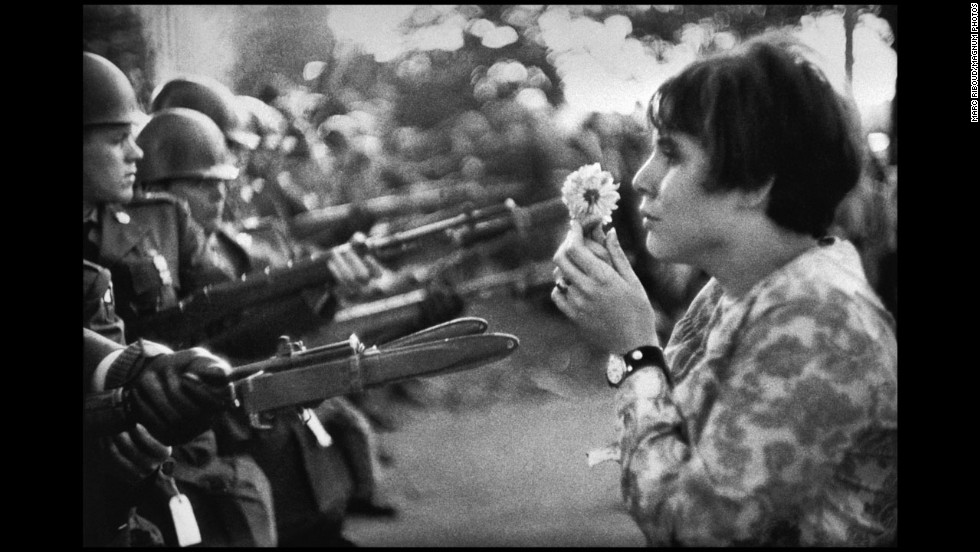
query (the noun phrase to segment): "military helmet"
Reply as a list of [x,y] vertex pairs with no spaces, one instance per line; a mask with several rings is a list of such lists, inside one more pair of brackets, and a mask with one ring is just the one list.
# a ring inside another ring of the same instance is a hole
[[139,124],[145,120],[145,115],[139,108],[133,86],[123,72],[115,65],[103,57],[87,52],[83,52],[83,92],[82,96],[83,106],[83,127],[104,124]]
[[[285,117],[279,110],[252,96],[240,95],[236,97],[236,104],[240,109],[243,119],[248,121],[248,128],[262,139],[262,145],[267,149],[275,149],[278,142],[285,134],[287,126],[287,121]],[[274,143],[270,144],[271,139],[276,139]]]
[[235,96],[226,86],[215,80],[202,76],[185,76],[170,80],[157,88],[152,95],[151,111],[156,112],[163,109],[180,107],[196,110],[210,117],[218,126],[227,139],[250,150],[256,149],[260,136],[248,130],[235,105]]
[[178,178],[187,178],[233,180],[238,176],[238,169],[228,162],[229,155],[222,132],[215,122],[200,112],[184,108],[169,108],[155,112],[135,140],[145,155],[137,164],[137,179],[142,183],[151,183]]

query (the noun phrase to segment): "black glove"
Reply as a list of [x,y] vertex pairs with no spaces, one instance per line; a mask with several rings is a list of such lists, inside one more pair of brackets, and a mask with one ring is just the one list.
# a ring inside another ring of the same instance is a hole
[[436,279],[426,285],[426,299],[421,303],[418,321],[419,327],[425,328],[451,320],[459,316],[465,308],[465,304],[462,298],[449,283],[441,279]]
[[138,375],[126,385],[128,408],[134,422],[141,423],[156,438],[166,445],[183,444],[208,429],[215,414],[224,409],[227,404],[226,386],[232,369],[227,362],[201,348],[193,348],[153,357]]

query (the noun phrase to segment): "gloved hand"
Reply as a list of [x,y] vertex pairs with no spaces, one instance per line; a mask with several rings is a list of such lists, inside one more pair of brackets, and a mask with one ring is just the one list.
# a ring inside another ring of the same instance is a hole
[[426,285],[426,299],[421,303],[418,321],[419,328],[425,328],[454,319],[460,315],[466,306],[463,299],[449,283],[440,278],[436,278]]
[[381,276],[382,267],[369,255],[361,255],[350,242],[330,249],[328,253],[327,264],[328,268],[334,277],[336,284],[336,291],[342,295],[351,297],[358,296],[371,280]]
[[230,380],[231,366],[225,361],[202,348],[193,348],[153,357],[142,371],[126,386],[130,411],[134,421],[142,425],[155,437],[167,445],[182,444],[206,430],[211,424],[213,416],[226,407],[225,387]]
[[109,470],[107,470],[113,477],[130,485],[135,485],[153,473],[159,468],[162,463],[169,461],[172,451],[172,447],[168,446],[154,438],[142,425],[138,424],[131,429],[117,434],[105,441]]

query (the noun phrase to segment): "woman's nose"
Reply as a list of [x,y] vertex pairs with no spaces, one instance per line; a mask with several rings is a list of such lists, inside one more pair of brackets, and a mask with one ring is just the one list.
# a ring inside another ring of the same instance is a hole
[[652,155],[637,172],[633,179],[633,187],[646,196],[653,197],[657,195],[660,181],[662,177],[660,170]]

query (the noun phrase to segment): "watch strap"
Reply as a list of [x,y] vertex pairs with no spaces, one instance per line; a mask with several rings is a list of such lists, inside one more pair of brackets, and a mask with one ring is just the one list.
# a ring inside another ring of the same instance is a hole
[[672,388],[673,384],[662,349],[657,346],[641,346],[626,353],[622,357],[627,369],[623,381],[634,372],[642,368],[653,366],[658,367],[664,375],[669,387]]

